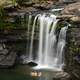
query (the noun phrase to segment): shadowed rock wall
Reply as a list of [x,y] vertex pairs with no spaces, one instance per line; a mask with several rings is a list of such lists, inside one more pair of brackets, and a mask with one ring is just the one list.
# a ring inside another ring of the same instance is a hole
[[73,26],[69,28],[67,34],[67,43],[66,54],[65,52],[66,56],[65,54],[67,67],[66,69],[68,72],[69,73],[72,75],[73,79],[74,80],[80,80],[80,24],[73,24],[75,25],[71,25]]

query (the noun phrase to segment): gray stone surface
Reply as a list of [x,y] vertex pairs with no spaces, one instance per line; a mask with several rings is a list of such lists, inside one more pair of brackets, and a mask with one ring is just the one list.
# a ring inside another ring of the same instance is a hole
[[8,50],[5,45],[5,47],[4,48],[5,43],[4,46],[1,42],[0,45],[0,67],[4,68],[9,67],[14,65],[16,58],[16,52],[12,50]]
[[[73,24],[71,28],[68,29],[67,36],[67,45],[65,57],[66,57],[66,63],[67,67],[66,68],[67,72],[71,74],[72,76],[72,80],[80,80],[80,62],[79,64],[80,60],[80,56],[79,58],[80,54],[80,24]],[[75,59],[76,56],[77,59]]]
[[80,22],[80,2],[78,2],[71,4],[67,5],[61,13],[63,15],[75,15],[72,17],[70,17],[70,21],[71,20],[75,22]]

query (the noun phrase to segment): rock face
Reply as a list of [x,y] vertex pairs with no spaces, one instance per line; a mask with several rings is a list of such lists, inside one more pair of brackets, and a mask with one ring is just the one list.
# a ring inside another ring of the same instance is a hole
[[16,0],[0,0],[0,7],[11,7],[15,5],[16,5]]
[[53,7],[53,2],[51,1],[50,3],[48,2],[41,3],[33,5],[33,7],[43,10],[47,10]]
[[73,26],[69,28],[67,34],[67,43],[66,56],[65,54],[66,59],[67,63],[66,61],[67,65],[67,70],[72,76],[72,78],[75,78],[71,80],[80,80],[80,24],[73,24],[75,25],[71,25]]
[[16,57],[16,52],[12,50],[7,49],[5,44],[1,43],[0,44],[0,68],[7,68],[14,65],[14,64]]
[[80,22],[80,2],[76,2],[76,3],[71,4],[65,7],[63,11],[60,13],[63,15],[74,15],[74,17],[72,17],[69,19],[75,22]]
[[69,4],[71,5],[66,6],[62,12],[62,14],[63,14],[70,15],[68,14],[75,15],[79,15],[80,17],[80,2],[76,2],[78,3]]

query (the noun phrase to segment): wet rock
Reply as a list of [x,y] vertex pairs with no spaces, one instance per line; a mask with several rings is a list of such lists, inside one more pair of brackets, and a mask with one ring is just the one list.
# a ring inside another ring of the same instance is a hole
[[28,62],[27,65],[32,66],[30,67],[37,66],[37,63],[36,63],[32,61],[30,62]]

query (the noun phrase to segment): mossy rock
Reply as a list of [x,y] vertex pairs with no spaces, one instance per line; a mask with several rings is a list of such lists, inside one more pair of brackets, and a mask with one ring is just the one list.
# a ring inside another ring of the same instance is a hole
[[0,7],[4,8],[5,7],[10,7],[16,5],[16,0],[0,0]]

